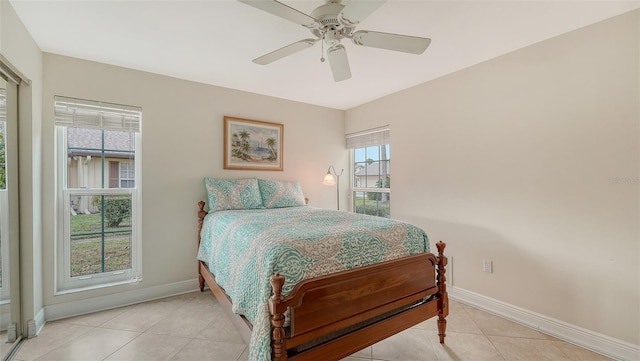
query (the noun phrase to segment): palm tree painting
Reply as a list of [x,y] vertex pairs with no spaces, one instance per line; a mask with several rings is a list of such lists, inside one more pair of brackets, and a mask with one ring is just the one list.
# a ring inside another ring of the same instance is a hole
[[275,123],[253,120],[228,117],[224,117],[224,154],[224,169],[231,169],[276,170],[283,170],[282,153],[283,146],[282,142],[283,138],[283,125]]

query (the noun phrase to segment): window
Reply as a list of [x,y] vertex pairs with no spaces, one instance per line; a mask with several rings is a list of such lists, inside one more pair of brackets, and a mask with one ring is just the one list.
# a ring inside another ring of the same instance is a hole
[[130,163],[119,163],[119,172],[120,176],[119,183],[120,188],[134,188],[135,176],[135,169],[134,164]]
[[141,218],[140,187],[141,112],[140,108],[69,98],[55,97],[57,172],[57,219],[59,232],[56,240],[57,264],[57,293],[65,293],[83,289],[139,281],[141,274],[141,245],[140,222]]
[[352,173],[353,212],[361,213],[390,218],[390,199],[391,165],[390,160],[391,156],[389,140],[389,129],[385,127],[359,133],[347,135],[347,147],[351,149],[351,157],[353,166]]

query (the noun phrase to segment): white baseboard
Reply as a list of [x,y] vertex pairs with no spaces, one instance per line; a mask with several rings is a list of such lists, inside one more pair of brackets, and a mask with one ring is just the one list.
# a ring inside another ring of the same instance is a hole
[[50,305],[44,307],[42,326],[36,322],[38,333],[46,321],[56,320],[70,317],[129,305],[153,300],[195,291],[199,289],[197,279],[193,279],[174,283],[113,294],[81,300]]
[[589,330],[555,319],[479,294],[453,286],[448,289],[450,298],[488,312],[565,341],[593,351],[618,360],[626,360],[631,361],[640,360],[640,345],[636,345]]

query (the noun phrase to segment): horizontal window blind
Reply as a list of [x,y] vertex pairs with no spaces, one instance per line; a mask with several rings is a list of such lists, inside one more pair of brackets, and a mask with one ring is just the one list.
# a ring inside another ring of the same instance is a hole
[[55,125],[70,127],[93,128],[116,131],[140,132],[141,128],[141,119],[142,109],[138,107],[95,101],[55,96]]
[[346,136],[346,145],[348,149],[360,148],[372,146],[377,146],[391,143],[390,142],[390,131],[387,125],[386,127],[382,127],[360,132],[348,134]]

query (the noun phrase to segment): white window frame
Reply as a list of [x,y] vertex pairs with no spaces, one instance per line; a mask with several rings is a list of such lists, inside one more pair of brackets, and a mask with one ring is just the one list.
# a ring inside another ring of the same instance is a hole
[[[54,294],[58,295],[124,284],[136,283],[142,280],[142,241],[141,226],[142,216],[141,191],[142,137],[140,131],[135,132],[134,159],[134,171],[137,176],[134,183],[134,188],[68,188],[67,129],[66,125],[56,121],[56,135],[55,139],[56,159],[56,222],[57,226],[56,239],[56,261],[55,272],[56,286]],[[71,275],[71,262],[70,221],[72,216],[71,203],[71,196],[83,196],[106,195],[126,195],[131,196],[131,269],[113,271],[73,277]],[[104,130],[115,130],[112,126]],[[80,128],[90,128],[84,126]]]
[[356,193],[382,193],[391,194],[391,188],[384,188],[358,187],[354,186],[355,182],[355,149],[386,145],[390,145],[390,133],[388,125],[383,127],[377,128],[355,133],[348,134],[346,137],[347,146],[350,152],[350,194],[351,198],[350,207],[350,211],[355,212],[355,205]]

